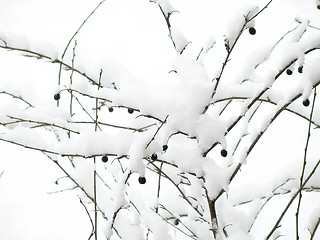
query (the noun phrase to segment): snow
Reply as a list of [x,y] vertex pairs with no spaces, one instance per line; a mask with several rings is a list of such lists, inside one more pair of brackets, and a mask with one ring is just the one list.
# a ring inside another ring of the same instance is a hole
[[94,165],[92,161],[84,161],[81,159],[80,159],[77,158],[73,160],[75,167],[71,176],[78,182],[80,186],[81,186],[87,191],[92,198],[93,196],[93,180],[92,182],[94,170]]
[[183,171],[188,172],[192,172],[196,174],[201,176],[203,173],[203,168],[202,166],[204,162],[204,160],[199,149],[195,143],[195,140],[183,141],[182,137],[174,137],[176,138],[170,140],[170,148],[165,155],[165,159],[178,165],[180,170]]
[[226,124],[222,121],[218,119],[214,119],[206,115],[201,115],[197,121],[196,122],[196,135],[201,149],[204,150],[208,149],[213,143],[218,142],[222,143],[224,148],[226,148],[226,144],[224,136],[224,134],[226,130]]
[[307,65],[303,68],[304,72],[303,70],[304,75],[302,80],[304,84],[306,84],[310,89],[310,85],[312,86],[316,84],[320,80],[316,77],[320,74],[319,66],[318,68],[320,62],[320,58],[316,58],[306,64]]
[[187,45],[188,43],[188,41],[181,31],[173,27],[169,30],[171,30],[171,36],[174,42],[176,50],[179,53],[181,53]]
[[168,228],[167,226],[159,216],[152,214],[152,212],[147,210],[148,211],[143,212],[142,215],[143,218],[143,222],[142,222],[145,227],[151,230],[153,234],[153,237],[155,240],[168,239],[168,240],[173,239],[172,238],[168,232]]
[[[223,2],[205,0],[197,2],[176,0],[140,1],[105,1],[84,25],[69,46],[64,61],[93,79],[94,84],[81,74],[69,71],[62,67],[61,84],[58,85],[59,64],[52,63],[47,59],[27,58],[21,52],[1,50],[0,93],[0,139],[40,150],[39,156],[29,155],[31,151],[1,148],[3,153],[0,163],[0,193],[8,198],[0,200],[0,207],[6,228],[0,228],[0,238],[25,239],[77,239],[89,236],[93,219],[94,171],[98,173],[96,191],[98,208],[98,238],[119,239],[142,239],[148,234],[150,239],[190,239],[177,229],[196,234],[196,239],[212,239],[208,201],[219,197],[215,205],[218,215],[218,238],[248,240],[262,238],[288,198],[297,191],[305,145],[310,107],[305,107],[300,103],[305,99],[312,101],[313,87],[319,84],[319,65],[318,50],[305,54],[306,50],[319,45],[319,33],[314,27],[318,27],[319,14],[313,4],[294,1],[272,2],[268,8],[249,22],[245,22],[264,8],[266,1]],[[1,44],[38,51],[53,59],[60,59],[67,43],[83,21],[100,1],[71,1],[67,3],[58,0],[47,5],[38,0],[26,1],[17,0],[6,3],[0,10],[0,30]],[[316,193],[304,192],[300,227],[312,227],[317,219],[318,209]],[[310,172],[320,154],[318,146],[319,132],[312,126],[307,162],[306,173]],[[292,236],[290,230],[293,213],[289,211],[281,224],[281,235]],[[289,105],[290,111],[284,111],[272,122],[273,117],[292,99],[301,94],[301,98]],[[228,59],[224,39],[236,45]],[[36,195],[36,191],[48,192],[47,188],[58,193],[44,197]],[[319,179],[316,172],[307,187],[316,186]],[[59,186],[40,186],[42,179],[51,183],[57,181]],[[319,125],[318,103],[316,99],[314,121]],[[37,164],[27,165],[37,160],[50,163],[38,169]],[[52,151],[53,162],[42,154],[41,150]],[[169,30],[158,4],[167,18],[172,13]],[[68,192],[60,189],[75,187],[68,175],[80,186]],[[262,136],[250,153],[249,148],[262,131]],[[253,36],[248,33],[248,27],[256,27],[257,33]],[[138,183],[139,175],[147,178],[146,184]],[[17,210],[9,213],[6,209],[18,209],[25,217],[17,216]],[[284,71],[288,66],[294,73],[288,77]],[[58,103],[53,97],[59,91],[62,96]],[[228,156],[223,158],[220,149],[228,149]],[[108,154],[109,162],[103,163],[100,157]],[[79,202],[80,197],[90,215],[89,219],[83,206]],[[33,223],[41,227],[41,232],[32,228]],[[60,218],[63,213],[70,213],[70,218]],[[158,160],[150,160],[153,153],[157,154]],[[257,95],[261,97],[251,106],[252,101]],[[205,158],[204,153],[217,143]],[[302,239],[307,239],[305,231],[301,231]],[[162,151],[163,144],[168,144],[168,150]],[[51,235],[51,225],[58,226]],[[296,70],[303,65],[303,74]],[[133,108],[134,112],[129,114],[127,108]],[[242,168],[233,176],[237,166]],[[97,86],[101,72],[101,86]],[[178,225],[174,225],[174,219],[179,219]],[[21,122],[8,124],[17,119]],[[111,105],[115,111],[108,112]],[[261,212],[263,204],[270,198]],[[286,11],[290,3],[290,12]]]
[[168,16],[168,15],[174,11],[174,9],[170,2],[167,0],[151,0],[154,2],[158,4],[159,4],[159,5],[163,11],[166,16],[167,18]]
[[28,128],[23,127],[19,125],[13,129],[6,133],[0,135],[0,137],[9,141],[16,142],[20,145],[22,145],[35,148],[47,150],[54,150],[53,146],[50,146],[43,133],[39,131],[32,130]]
[[90,156],[95,154],[100,155],[109,154],[113,154],[117,153],[121,155],[127,154],[132,143],[132,136],[128,133],[114,134],[110,134],[103,132],[94,132],[86,130],[77,135],[70,139],[67,139],[58,144],[57,148],[61,155],[68,154],[77,154],[85,156]]
[[148,133],[147,136],[142,136],[136,137],[130,147],[130,148],[128,152],[130,165],[129,164],[129,169],[133,172],[138,172],[140,176],[144,177],[145,175],[145,166],[143,162],[144,157],[146,157],[146,148],[149,140],[151,140]]
[[226,192],[228,190],[229,176],[225,170],[217,165],[214,161],[213,159],[207,159],[203,166],[204,173],[205,179],[205,186],[208,191],[209,198],[211,199],[215,199],[215,198],[223,188]]

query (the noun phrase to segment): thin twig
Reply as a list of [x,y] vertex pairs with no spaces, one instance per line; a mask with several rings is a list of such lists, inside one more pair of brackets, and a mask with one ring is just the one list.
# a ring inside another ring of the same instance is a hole
[[[191,233],[189,234],[180,228],[170,222],[169,219],[164,217],[157,212],[156,212],[163,220],[174,228],[176,229],[190,238],[195,239],[193,240],[197,240],[199,239],[197,235],[196,235],[194,231],[193,231],[181,221],[178,223],[182,225]],[[176,219],[173,213],[163,205],[160,205],[161,209],[163,209],[169,213],[172,217],[172,218]],[[153,208],[152,211],[155,211]],[[187,217],[187,214],[186,215]]]
[[[94,170],[93,174],[94,190],[93,188],[94,194],[94,209],[95,229],[94,233],[95,237],[95,240],[98,240],[98,229],[97,231],[98,225],[98,213],[97,204],[98,206],[97,199],[97,174],[96,170],[97,166],[96,161],[96,157],[93,158],[94,162]],[[96,97],[95,102],[96,106],[95,113],[95,132],[97,132],[99,126],[98,123],[98,100]],[[102,72],[103,74],[102,68],[99,75],[98,90],[99,91],[100,89],[101,82]]]
[[273,0],[270,0],[261,10],[249,19],[248,20],[249,23],[251,21],[255,18],[261,13],[271,4]]
[[[50,62],[52,63],[56,63],[60,64],[68,70],[72,70],[76,72],[84,77],[92,84],[97,85],[97,83],[89,76],[85,73],[80,71],[79,69],[73,68],[68,64],[58,59],[52,58],[48,56],[38,52],[33,51],[28,49],[24,49],[15,47],[7,46],[9,45],[1,46],[0,44],[0,48],[11,51],[17,51],[19,52],[31,54],[33,56],[38,59],[45,59]],[[25,56],[27,55],[22,55]],[[28,56],[30,56],[29,54]]]
[[314,228],[311,233],[310,240],[313,240],[314,237],[316,232],[320,225],[320,217],[319,217],[316,224],[315,224]]
[[[81,190],[91,202],[94,202],[94,200],[91,196],[86,190],[84,187],[80,186],[76,179],[71,176],[67,171],[58,161],[58,160],[52,158],[49,154],[45,153],[44,152],[45,156],[46,156],[63,172],[77,187],[77,188],[81,189]],[[99,208],[98,209],[99,211],[102,215],[104,219],[108,220],[108,218],[103,211]]]
[[[220,102],[229,101],[227,102],[234,100],[249,100],[250,98],[251,97],[247,97],[243,96],[244,97],[239,96],[237,97],[230,97],[222,98],[216,101],[215,100],[215,104]],[[294,110],[295,109],[285,108],[284,110],[296,115],[309,122],[309,118]],[[277,103],[268,98],[267,99],[261,98],[259,99],[257,99],[257,101],[267,103],[274,105],[277,105]],[[313,120],[312,119],[312,123],[315,127],[320,128],[320,125],[318,124]]]
[[[170,12],[167,15],[164,11],[161,5],[157,2],[157,3],[164,18],[166,22],[167,28],[169,32],[169,36],[175,49],[177,49],[176,46],[176,44],[172,36],[171,27],[170,18],[171,14],[176,12],[179,13],[179,12],[175,10]],[[155,3],[156,3],[156,1],[150,1]]]
[[[163,162],[161,162],[158,176],[158,182],[157,195],[158,203],[160,198],[161,180],[161,175],[163,164]],[[158,213],[159,207],[157,206],[155,210],[156,210],[156,213]]]
[[166,122],[168,117],[170,116],[168,115],[167,115],[164,121],[162,121],[161,125],[160,125],[151,139],[148,143],[146,147],[146,150],[155,138],[159,131]]
[[[50,123],[46,122],[33,120],[27,119],[25,119],[8,115],[7,116],[11,119],[18,120],[14,123],[24,122],[36,124],[43,126],[48,126],[62,129],[63,130],[77,134],[80,134],[80,132],[73,130],[69,128],[67,128],[63,126],[58,125],[54,123]],[[6,123],[1,124],[4,125],[6,125]]]
[[88,238],[88,240],[90,240],[93,235],[95,231],[94,224],[89,212],[87,208],[83,202],[79,196],[79,198],[80,202],[82,206],[83,206],[90,221],[92,228],[91,233]]
[[[248,105],[246,109],[247,112],[255,103],[257,101],[260,99],[261,99],[262,95],[266,93],[266,92],[272,87],[270,86],[263,89],[263,90],[254,97]],[[287,65],[278,72],[275,76],[273,83],[283,74],[288,67],[298,60],[296,57],[295,59],[291,60]],[[230,132],[245,115],[246,114],[241,114],[243,115],[239,115],[238,118],[233,121],[228,127],[226,131],[226,134]],[[205,151],[201,154],[205,157],[218,143],[219,142],[215,142]],[[319,47],[314,47],[309,49],[304,52],[305,55],[319,49]],[[319,81],[312,87],[314,88],[320,84],[320,81]],[[301,93],[295,96],[296,99],[300,97],[301,95]],[[284,106],[282,110],[283,110],[288,106]],[[281,112],[277,113],[280,114],[280,113]]]
[[278,228],[281,221],[284,216],[295,199],[302,190],[303,188],[309,181],[314,174],[320,164],[320,158],[313,168],[310,173],[305,180],[301,186],[291,198],[287,205],[286,206],[271,230],[265,239],[266,240],[268,240],[273,234],[277,228]]
[[[157,165],[150,161],[149,162],[150,164],[157,169],[157,172],[161,172],[161,174],[175,186],[180,193],[182,198],[198,213],[198,215],[202,217],[203,214],[201,212],[200,213],[198,209],[194,207],[188,198],[178,185],[178,184],[174,183],[176,182],[172,180],[165,172],[159,170],[161,169],[157,166]],[[152,170],[153,169],[148,168],[148,169]]]
[[83,22],[72,36],[68,42],[65,48],[61,57],[61,62],[59,68],[58,81],[58,85],[60,85],[61,79],[62,62],[63,62],[66,52],[68,48],[72,41],[82,28],[84,25],[95,12],[100,6],[100,5],[106,1],[107,0],[104,0],[100,2],[88,16]]
[[[103,97],[99,96],[95,96],[88,93],[85,93],[78,90],[74,89],[70,87],[69,88],[66,86],[64,87],[67,87],[59,92],[66,91],[71,92],[75,92],[83,96],[88,97],[95,99],[96,99],[108,102],[108,103],[112,103],[112,101]],[[102,87],[101,85],[100,88]]]
[[[308,24],[308,27],[318,30],[320,30],[320,28],[316,27],[312,25]],[[295,21],[301,24],[302,22],[298,19],[296,17]]]
[[[72,64],[72,68],[70,76],[70,85],[71,87],[73,83],[74,63],[76,54],[75,53],[76,48],[77,44],[77,42],[75,39],[75,43],[73,49]],[[72,118],[73,115],[73,109],[72,111],[73,103],[73,94],[70,94],[70,102],[69,113]]]
[[[305,145],[303,162],[302,167],[299,184],[300,189],[302,186],[303,180],[305,172],[305,168],[307,163],[307,155],[311,133],[311,126],[312,122],[311,122],[313,115],[315,104],[317,92],[316,94],[316,87],[314,90],[314,94],[313,101],[312,105],[309,119],[310,119],[308,127],[306,143]],[[302,198],[302,191],[300,191],[299,194],[297,208],[295,216],[296,216],[296,240],[299,240],[299,216]]]
[[30,103],[24,99],[20,96],[15,95],[6,91],[1,91],[0,94],[5,94],[17,99],[18,99],[27,104],[28,106],[33,108],[34,106]]

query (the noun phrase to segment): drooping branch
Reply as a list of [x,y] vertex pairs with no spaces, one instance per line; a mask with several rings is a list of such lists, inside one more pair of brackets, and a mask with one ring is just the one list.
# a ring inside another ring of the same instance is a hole
[[86,78],[91,84],[96,85],[97,85],[93,78],[92,78],[85,73],[78,69],[74,68],[68,64],[59,59],[53,58],[47,55],[37,52],[27,49],[22,48],[12,47],[6,44],[5,46],[0,45],[0,48],[7,50],[12,51],[22,52],[24,55],[22,56],[29,57],[34,57],[40,60],[41,59],[43,59],[48,61],[51,63],[56,63],[61,65],[67,69],[68,70],[72,70],[77,73]]
[[[26,119],[18,117],[8,115],[9,118],[15,120],[14,124],[15,123],[28,123],[35,124],[37,125],[32,128],[37,127],[52,127],[57,128],[70,132],[77,134],[81,134],[79,133],[81,132],[73,130],[70,128],[65,127],[54,123],[50,123],[42,121],[33,120],[29,119]],[[11,124],[11,122],[7,123],[2,123],[0,124],[6,126],[7,124]]]
[[7,91],[1,91],[0,94],[4,94],[12,97],[16,99],[18,99],[27,104],[28,106],[29,107],[33,108],[34,106],[30,103],[20,96],[18,96],[12,93],[10,93]]
[[[251,101],[246,108],[246,112],[260,99],[262,98],[263,94],[264,94],[272,87],[270,86],[269,86],[260,91]],[[275,75],[273,83],[285,72],[287,68],[298,60],[297,58],[296,58],[292,60]],[[245,115],[246,114],[241,114],[228,126],[225,135],[227,135],[238,123]],[[208,149],[203,152],[203,156],[205,157],[217,144],[220,144],[218,142],[214,142]],[[305,55],[314,51],[320,49],[320,47],[314,47],[309,49],[304,52]],[[294,97],[293,101],[301,96],[301,93],[300,93]],[[281,111],[274,117],[276,117],[288,106],[284,106],[286,107],[281,108]],[[320,84],[320,80],[312,87],[314,88]]]

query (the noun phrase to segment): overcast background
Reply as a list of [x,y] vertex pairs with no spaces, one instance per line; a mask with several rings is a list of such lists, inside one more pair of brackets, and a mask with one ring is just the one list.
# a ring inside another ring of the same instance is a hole
[[[61,173],[42,153],[32,151],[1,142],[0,169],[3,173],[0,179],[0,238],[5,240],[32,239],[86,239],[91,228],[88,218],[76,195],[71,192],[48,194],[57,190],[54,183]],[[101,68],[106,73],[102,76],[107,79],[113,76],[116,71],[122,71],[125,67],[135,78],[148,79],[166,74],[174,54],[166,25],[157,5],[145,0],[107,0],[100,7],[76,37],[78,43],[75,66],[91,76],[97,77]],[[12,0],[8,1],[0,0],[0,37],[12,46],[33,50],[55,58],[59,58],[70,38],[83,21],[100,1],[68,0]],[[223,36],[231,31],[238,22],[232,17],[249,3],[242,1],[174,0],[173,4],[180,13],[173,13],[172,24],[182,32],[192,43],[186,51],[186,55],[193,56],[211,39],[215,39],[218,43],[223,43]],[[26,88],[30,89],[28,99],[41,99],[44,107],[55,104],[52,97],[57,88],[58,66],[45,61],[32,58],[22,57],[21,53],[4,51],[0,49],[0,88],[16,90]],[[296,17],[310,19],[310,25],[320,27],[320,13],[314,0],[274,0],[267,10],[255,22],[256,36],[246,35],[241,39],[243,44],[240,53],[249,56],[262,45],[273,43],[294,26]],[[277,164],[280,170],[274,169],[274,175],[281,174],[282,169],[289,168],[291,163],[286,161],[297,157],[296,146],[304,146],[307,125],[295,119],[288,121],[285,114],[279,124],[279,128],[275,128],[266,134],[266,140],[270,149],[258,146],[256,150],[264,157],[249,167],[257,169],[246,176],[245,182],[267,181],[268,177],[273,177],[266,169],[274,165],[271,160],[283,157],[283,162]],[[231,79],[241,71],[237,69],[228,73]],[[263,7],[267,1],[250,1]],[[70,62],[72,51],[68,50],[65,60]],[[208,68],[208,74],[212,77],[215,73]],[[204,63],[210,66],[210,57]],[[274,141],[273,135],[277,135],[277,142]],[[291,136],[289,142],[287,135]]]

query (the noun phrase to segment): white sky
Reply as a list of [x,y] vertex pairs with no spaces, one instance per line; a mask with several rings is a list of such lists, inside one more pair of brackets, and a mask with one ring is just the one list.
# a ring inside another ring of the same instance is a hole
[[[78,44],[77,49],[76,66],[90,75],[97,77],[101,68],[105,70],[104,81],[114,77],[118,70],[124,72],[124,66],[132,76],[144,82],[164,77],[170,69],[175,56],[162,15],[156,5],[146,0],[112,0],[107,0],[97,11],[76,37]],[[83,208],[79,203],[78,198],[68,192],[48,195],[47,192],[55,191],[54,182],[60,171],[40,153],[36,153],[1,142],[0,172],[5,171],[0,180],[0,238],[13,240],[20,239],[86,239],[91,229]],[[71,0],[17,0],[3,1],[0,10],[0,37],[12,46],[31,49],[53,57],[60,57],[65,47],[74,32],[99,1]],[[181,12],[172,14],[172,24],[186,35],[192,42],[186,51],[186,55],[195,57],[207,40],[214,38],[217,42],[217,46],[223,42],[223,35],[230,33],[237,23],[233,20],[233,16],[243,9],[239,1],[220,1],[198,0],[174,0],[173,5]],[[289,121],[285,117],[266,133],[265,139],[270,150],[259,144],[256,150],[260,159],[255,159],[255,163],[244,167],[242,172],[249,171],[244,179],[238,179],[245,184],[252,184],[258,181],[260,185],[292,166],[286,160],[301,158],[294,149],[300,146],[299,155],[305,143],[306,125],[291,117]],[[239,50],[236,55],[248,57],[260,47],[275,41],[294,26],[294,17],[310,18],[310,25],[320,26],[320,12],[316,9],[314,0],[275,0],[254,24],[258,33],[254,36],[244,35],[241,41],[244,51]],[[52,96],[57,86],[58,65],[49,64],[33,59],[22,57],[18,54],[0,50],[0,87],[15,89],[30,89],[28,99],[42,98],[44,107],[51,101],[53,106]],[[216,72],[210,66],[216,63],[210,54],[205,62],[210,80]],[[236,75],[241,74],[241,66],[225,76],[237,82]],[[71,46],[65,60],[70,61],[72,55]],[[265,1],[250,1],[254,4],[264,5]],[[277,170],[265,171],[271,166],[277,166]],[[241,201],[241,195],[237,195],[235,201]],[[276,134],[278,141],[273,141]],[[314,154],[320,154],[316,149]],[[275,164],[279,159],[284,160]],[[286,138],[290,135],[291,139]]]

